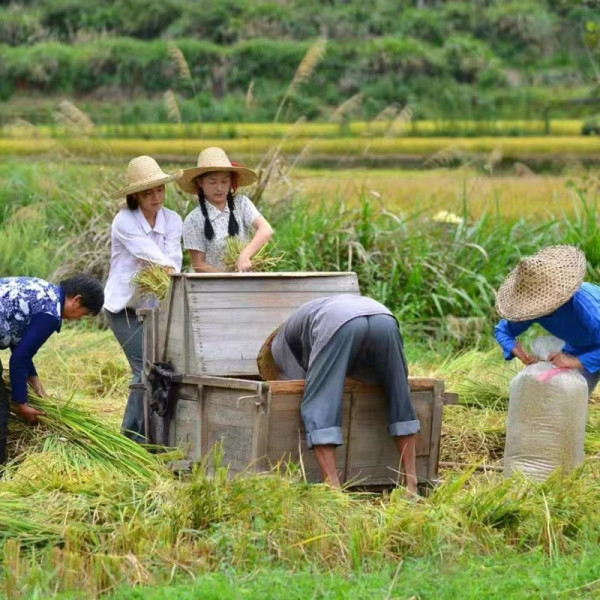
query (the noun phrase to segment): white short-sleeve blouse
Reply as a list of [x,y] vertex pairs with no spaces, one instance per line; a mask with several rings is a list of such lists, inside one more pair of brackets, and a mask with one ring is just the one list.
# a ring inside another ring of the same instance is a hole
[[[228,234],[228,228],[230,212],[228,206],[221,211],[206,200],[207,213],[214,231],[214,236],[212,240],[207,240],[204,233],[204,227],[205,219],[199,206],[190,212],[183,222],[183,240],[185,249],[205,252],[205,262],[210,266],[220,271],[227,271],[223,262],[223,258],[226,250]],[[239,225],[239,231],[238,235],[243,242],[249,242],[254,234],[254,223],[261,214],[250,199],[243,195],[237,195],[234,199],[234,208],[233,213]]]

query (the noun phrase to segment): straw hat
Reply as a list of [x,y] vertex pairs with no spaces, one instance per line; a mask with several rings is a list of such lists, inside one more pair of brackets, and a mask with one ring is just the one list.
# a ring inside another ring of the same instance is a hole
[[224,151],[220,148],[216,147],[205,148],[199,155],[197,162],[197,167],[183,170],[183,174],[177,183],[180,188],[188,193],[197,194],[197,187],[194,179],[206,173],[225,171],[234,172],[237,176],[237,183],[238,187],[244,187],[250,185],[255,182],[258,178],[255,172],[241,165],[231,162]]
[[565,245],[555,245],[543,249],[532,256],[521,259],[520,263],[508,276],[497,293],[496,308],[501,317],[511,321],[523,321],[537,318],[550,314],[568,301],[582,284],[586,271],[586,259],[584,253],[575,246]]
[[122,198],[134,193],[154,188],[176,180],[179,176],[179,174],[170,175],[162,171],[162,170],[154,159],[148,156],[140,156],[131,160],[128,165],[127,174],[127,185],[123,188],[110,194],[112,198]]
[[281,376],[281,371],[277,366],[274,360],[271,347],[275,337],[283,325],[281,325],[269,335],[261,347],[257,357],[257,364],[259,373],[263,381],[270,381],[279,379]]

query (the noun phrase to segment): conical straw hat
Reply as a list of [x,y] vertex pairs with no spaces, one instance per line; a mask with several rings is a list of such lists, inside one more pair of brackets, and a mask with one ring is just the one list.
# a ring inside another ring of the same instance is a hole
[[514,322],[535,319],[550,314],[568,301],[580,287],[584,279],[586,271],[586,259],[584,253],[575,246],[565,245],[556,245],[545,248],[532,256],[523,258],[518,265],[508,276],[498,291],[496,299],[496,308],[501,317]]
[[154,159],[148,156],[140,156],[131,160],[128,165],[127,174],[127,185],[123,188],[110,194],[112,198],[122,198],[135,193],[163,185],[178,179],[180,173],[170,175],[162,171],[162,170]]
[[237,181],[238,187],[244,187],[250,185],[256,181],[258,177],[254,171],[243,166],[234,164],[229,159],[227,155],[221,148],[215,147],[205,148],[199,155],[197,162],[197,167],[185,169],[177,183],[180,188],[188,193],[197,194],[197,187],[194,180],[201,175],[211,172],[219,172],[223,171],[234,172],[237,176]]
[[272,342],[277,334],[283,326],[283,325],[273,331],[267,338],[261,347],[257,357],[257,362],[258,370],[262,380],[267,381],[276,380],[281,377],[281,372],[276,364],[272,354]]

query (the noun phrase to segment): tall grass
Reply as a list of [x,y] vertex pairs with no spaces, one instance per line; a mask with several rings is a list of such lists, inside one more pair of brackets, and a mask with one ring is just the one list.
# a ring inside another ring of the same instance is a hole
[[[486,337],[494,320],[494,291],[519,258],[550,244],[567,242],[580,245],[588,255],[590,279],[595,282],[600,274],[598,194],[593,177],[571,184],[571,215],[514,218],[506,215],[500,202],[480,215],[471,216],[471,205],[477,198],[477,188],[470,184],[465,173],[462,195],[455,199],[456,222],[440,222],[432,218],[432,204],[397,210],[363,190],[360,199],[345,203],[343,194],[320,196],[318,201],[302,196],[302,190],[292,188],[292,200],[278,202],[275,194],[267,190],[260,206],[275,228],[278,247],[285,255],[277,270],[355,270],[359,276],[362,291],[391,307],[407,332],[417,339],[434,344],[449,339],[458,348],[461,344],[449,318],[482,320],[484,326],[476,335]],[[110,224],[120,206],[105,194],[114,187],[122,173],[116,166],[94,170],[67,164],[55,169],[55,162],[24,167],[15,162],[4,171],[14,178],[8,191],[0,191],[0,206],[4,207],[4,231],[0,244],[0,264],[3,275],[27,274],[46,277],[54,273],[55,279],[76,271],[86,270],[104,278],[109,264]],[[168,205],[184,216],[194,205],[193,200],[169,188]]]
[[393,214],[382,208],[378,202],[364,198],[360,206],[348,206],[339,200],[313,207],[307,201],[274,208],[273,217],[280,246],[286,253],[287,262],[283,268],[305,270],[354,270],[358,273],[363,293],[376,298],[392,308],[402,323],[430,336],[444,328],[446,316],[467,317],[475,316],[493,320],[494,291],[506,275],[508,267],[517,263],[519,258],[548,244],[560,241],[565,235],[564,227],[556,220],[538,223],[526,219],[508,220],[498,214],[484,214],[479,220],[471,221],[466,213],[461,224],[440,223],[415,212],[407,214]]

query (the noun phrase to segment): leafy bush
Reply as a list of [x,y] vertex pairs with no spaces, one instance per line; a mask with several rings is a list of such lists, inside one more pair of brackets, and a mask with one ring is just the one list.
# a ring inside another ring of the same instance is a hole
[[31,43],[41,39],[44,34],[44,30],[38,19],[36,14],[20,10],[16,10],[0,11],[0,44],[6,44],[12,46],[16,46]]

